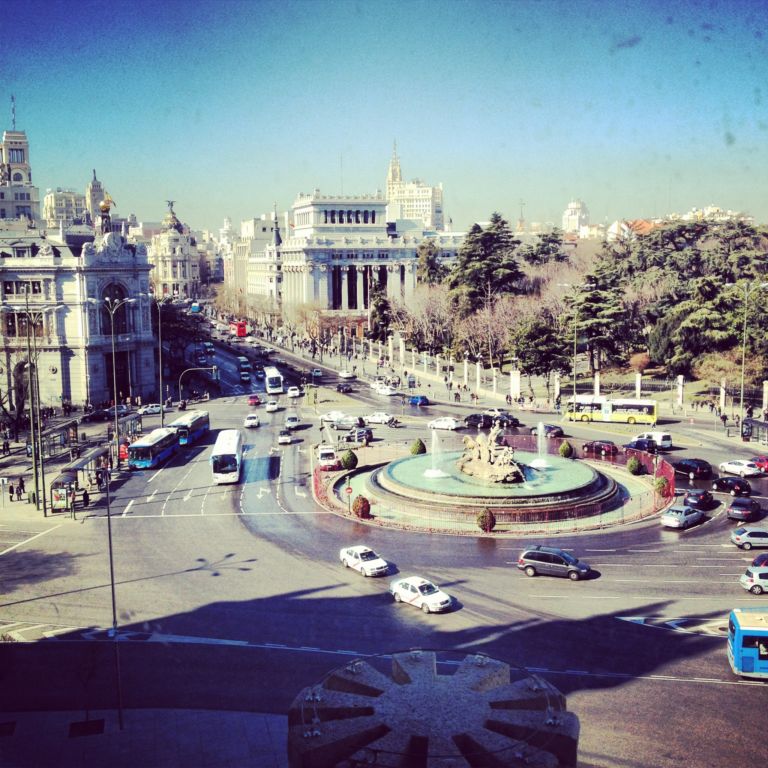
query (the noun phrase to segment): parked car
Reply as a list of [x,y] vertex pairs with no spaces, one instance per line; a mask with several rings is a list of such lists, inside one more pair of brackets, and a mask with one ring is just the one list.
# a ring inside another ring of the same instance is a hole
[[743,588],[753,594],[760,595],[768,591],[768,567],[749,567],[740,578],[740,583]]
[[292,437],[291,432],[287,429],[283,429],[279,431],[278,438],[278,444],[292,444]]
[[466,427],[481,429],[489,429],[493,424],[493,418],[489,415],[485,413],[477,413],[473,414],[470,414],[463,419]]
[[427,396],[423,395],[411,395],[408,401],[409,405],[416,406],[429,406],[430,402]]
[[365,424],[388,424],[395,417],[388,412],[378,411],[363,417]]
[[389,564],[372,550],[364,545],[356,545],[354,546],[342,548],[339,553],[339,557],[342,564],[345,568],[351,568],[366,577],[385,575],[389,569]]
[[712,486],[712,490],[728,493],[733,496],[747,496],[751,495],[751,486],[749,482],[741,478],[729,477],[719,477],[713,480]]
[[371,429],[367,428],[354,428],[340,438],[340,442],[359,444],[367,444],[373,440],[373,433]]
[[527,548],[521,552],[517,562],[517,567],[530,577],[538,575],[546,575],[566,577],[573,581],[579,580],[587,577],[591,570],[589,565],[564,550],[545,546],[535,545]]
[[768,456],[757,456],[750,459],[749,461],[755,464],[759,468],[762,473],[768,473]]
[[610,456],[614,456],[618,454],[619,450],[617,445],[611,441],[607,440],[595,440],[584,443],[582,449],[583,455],[591,455],[598,456],[603,455]]
[[249,414],[244,418],[243,426],[247,428],[254,428],[260,426],[260,419],[258,414]]
[[[544,436],[548,438],[563,437],[564,433],[563,429],[559,425],[547,424],[543,424]],[[536,426],[531,428],[530,432],[534,435],[538,435],[538,426]]]
[[763,548],[768,547],[768,530],[745,526],[735,529],[731,534],[730,541],[740,548],[746,550],[750,550],[754,547],[758,547]]
[[431,421],[427,425],[429,429],[437,429],[454,430],[458,429],[462,426],[460,421],[458,419],[447,416],[435,419]]
[[745,496],[733,498],[727,512],[727,518],[737,520],[748,522],[759,518],[762,510],[760,504],[755,500]]
[[109,414],[105,409],[97,409],[84,414],[80,419],[81,422],[89,423],[92,422],[100,422],[107,421],[114,417]]
[[297,429],[300,425],[300,420],[297,414],[288,414],[285,419],[285,427],[290,430]]
[[130,406],[122,404],[118,404],[117,406],[113,406],[105,410],[110,418],[114,419],[115,415],[115,409],[117,409],[117,413],[118,419],[129,414],[131,410]]
[[672,463],[675,473],[687,476],[693,475],[694,479],[705,479],[711,477],[712,471],[711,465],[705,460],[697,458],[686,458]]
[[347,383],[341,382],[336,385],[336,391],[340,393],[349,393],[353,391],[353,386]]
[[757,465],[750,461],[737,459],[724,462],[719,465],[719,472],[737,475],[743,478],[749,476],[756,476],[761,474],[761,471]]
[[256,406],[260,405],[262,401],[258,394],[253,393],[248,396],[248,406]]
[[708,490],[694,489],[686,492],[682,503],[687,506],[702,510],[708,509],[715,505],[715,500],[712,494]]
[[634,450],[641,451],[652,454],[658,454],[659,450],[655,441],[648,439],[638,439],[629,442],[623,446],[626,450]]
[[672,506],[663,513],[660,518],[660,522],[662,526],[671,528],[684,529],[701,522],[704,518],[704,513],[699,509],[688,506]]
[[150,403],[137,408],[137,414],[142,415],[150,415],[159,414],[163,411],[167,412],[172,411],[172,406],[162,406],[156,403]]
[[403,602],[411,604],[421,609],[425,613],[448,611],[453,603],[450,596],[443,592],[431,582],[418,576],[409,577],[395,580],[390,583],[389,590],[397,603]]

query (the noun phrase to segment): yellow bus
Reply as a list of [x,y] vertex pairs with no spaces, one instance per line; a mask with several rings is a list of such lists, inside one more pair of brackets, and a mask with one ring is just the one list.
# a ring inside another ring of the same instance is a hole
[[655,425],[657,421],[657,401],[649,399],[638,399],[630,398],[612,399],[605,396],[576,396],[575,401],[573,397],[569,398],[566,404],[565,418],[570,421],[592,421]]

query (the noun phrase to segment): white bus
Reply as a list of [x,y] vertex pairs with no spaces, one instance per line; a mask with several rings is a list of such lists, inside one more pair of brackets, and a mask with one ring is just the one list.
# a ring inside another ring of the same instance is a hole
[[242,463],[243,443],[241,432],[235,429],[220,431],[215,444],[210,458],[213,480],[217,484],[239,482]]
[[565,417],[570,421],[592,421],[655,425],[657,421],[657,404],[656,400],[627,398],[619,399],[613,399],[603,396],[581,396],[577,395],[574,403],[574,398],[570,397],[567,401]]
[[284,390],[283,378],[278,369],[272,366],[267,366],[264,368],[265,382],[265,389],[267,394],[282,394]]

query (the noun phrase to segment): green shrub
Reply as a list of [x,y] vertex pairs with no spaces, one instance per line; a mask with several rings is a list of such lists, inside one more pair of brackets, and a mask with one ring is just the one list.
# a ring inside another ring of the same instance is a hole
[[663,477],[657,477],[654,483],[654,489],[657,494],[666,499],[670,494],[670,489],[671,487],[668,478],[661,476]]
[[630,473],[634,475],[638,475],[642,474],[643,470],[643,466],[637,458],[633,456],[627,462],[627,469]]
[[409,452],[413,455],[418,455],[425,454],[427,451],[426,447],[423,441],[419,438],[414,441]]
[[490,509],[486,509],[477,514],[477,525],[484,533],[490,533],[495,528],[496,520],[494,513]]
[[353,470],[357,467],[358,463],[358,458],[354,451],[347,449],[342,455],[340,460],[343,469],[349,471]]
[[370,504],[367,498],[359,494],[354,500],[352,504],[352,511],[355,516],[362,519],[366,519],[370,517]]
[[574,452],[573,446],[567,441],[564,441],[559,448],[559,455],[564,459],[571,458]]

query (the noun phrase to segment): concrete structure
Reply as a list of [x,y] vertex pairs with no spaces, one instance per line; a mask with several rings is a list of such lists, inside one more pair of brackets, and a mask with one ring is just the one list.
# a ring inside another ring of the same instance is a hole
[[562,229],[564,233],[579,233],[583,227],[589,227],[589,212],[586,205],[580,200],[573,200],[568,205],[563,214],[562,221]]
[[[114,399],[112,360],[112,334],[109,314],[104,307],[104,298],[123,299],[149,293],[150,266],[144,246],[130,244],[119,234],[98,235],[69,232],[60,237],[55,237],[20,226],[0,228],[0,279],[3,333],[0,349],[0,391],[8,395],[8,406],[13,408],[20,387],[24,386],[29,347],[37,361],[41,406],[60,406],[62,402],[97,403]],[[154,345],[148,300],[140,298],[115,313],[115,366],[118,399],[152,396],[156,392]]]
[[200,276],[199,255],[195,239],[190,234],[188,229],[178,219],[173,209],[173,201],[168,201],[168,212],[163,221],[162,232],[153,236],[149,250],[151,259],[155,268],[152,276],[156,295],[164,297],[195,298],[199,296],[200,286]]
[[[577,765],[579,718],[567,711],[565,697],[550,684],[539,677],[482,654],[470,654],[458,659],[438,658],[436,652],[416,650],[392,655],[390,676],[374,665],[377,660],[357,660],[330,673],[322,683],[306,688],[295,699],[289,711],[288,755],[290,768],[329,768],[342,765],[413,766],[529,766],[536,768]],[[456,666],[452,674],[438,673],[438,661]]]
[[40,219],[39,189],[32,184],[32,174],[29,151],[29,144],[25,132],[15,130],[15,125],[12,131],[4,131],[0,148],[0,220],[11,220],[23,218],[30,224],[37,224]]
[[46,226],[50,228],[61,227],[68,227],[75,223],[81,223],[87,220],[93,221],[88,212],[86,196],[71,189],[58,188],[48,189],[44,197],[42,218]]
[[410,182],[403,182],[400,164],[395,145],[389,165],[386,184],[387,220],[406,219],[419,220],[425,230],[444,231],[443,189],[441,184],[436,187],[432,187],[417,179]]

